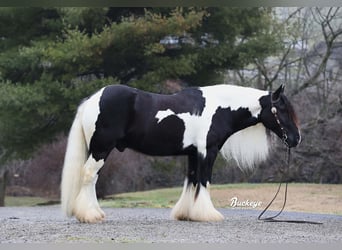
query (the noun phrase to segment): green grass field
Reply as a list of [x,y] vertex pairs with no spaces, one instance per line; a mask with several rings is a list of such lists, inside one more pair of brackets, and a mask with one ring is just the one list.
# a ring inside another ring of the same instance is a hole
[[33,197],[11,196],[6,196],[5,199],[5,206],[16,206],[14,207],[21,206],[36,206],[42,204],[48,204],[49,202],[49,200],[44,198],[38,197]]
[[127,193],[119,194],[106,197],[106,199],[100,201],[100,205],[104,207],[130,207],[128,208],[137,207],[143,207],[164,208],[168,208],[173,206],[179,197],[182,189],[180,188],[169,188],[165,189],[160,189],[141,192]]

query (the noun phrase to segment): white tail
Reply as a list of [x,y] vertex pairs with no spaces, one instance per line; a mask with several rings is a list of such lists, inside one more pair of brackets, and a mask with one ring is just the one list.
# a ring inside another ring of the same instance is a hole
[[62,176],[61,189],[61,206],[64,213],[69,217],[73,215],[73,210],[75,206],[75,202],[81,188],[83,176],[83,168],[85,163],[87,159],[88,152],[87,151],[87,145],[82,125],[81,119],[84,105],[80,105],[77,112],[76,116],[74,120],[69,134],[66,152],[65,156]]

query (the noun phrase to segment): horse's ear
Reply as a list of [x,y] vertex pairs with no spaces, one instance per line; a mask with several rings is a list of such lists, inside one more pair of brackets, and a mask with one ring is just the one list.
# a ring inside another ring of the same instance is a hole
[[285,84],[282,84],[276,91],[272,93],[272,102],[277,102],[279,100],[280,96],[280,94],[284,92],[285,86]]

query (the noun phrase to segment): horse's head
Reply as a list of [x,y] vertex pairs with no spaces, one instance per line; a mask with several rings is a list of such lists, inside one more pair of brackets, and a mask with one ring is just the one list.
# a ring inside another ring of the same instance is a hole
[[264,97],[260,99],[260,101],[262,108],[260,115],[261,122],[265,125],[264,126],[272,131],[276,134],[282,139],[283,143],[289,147],[294,147],[298,145],[301,141],[301,137],[299,129],[297,117],[293,108],[291,104],[287,98],[284,94],[284,85],[282,85],[274,92],[269,95]]

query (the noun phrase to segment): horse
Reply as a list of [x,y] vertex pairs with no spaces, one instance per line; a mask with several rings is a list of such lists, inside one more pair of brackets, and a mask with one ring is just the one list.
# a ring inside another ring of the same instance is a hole
[[269,154],[269,131],[275,133],[287,147],[295,147],[300,143],[301,137],[296,114],[290,102],[284,94],[284,84],[274,92],[233,85],[222,84],[210,86],[185,88],[175,94],[165,95],[148,92],[122,85],[108,85],[86,99],[79,105],[69,133],[62,174],[61,189],[61,208],[68,217],[75,216],[80,222],[93,223],[102,221],[105,215],[97,200],[95,186],[99,172],[111,151],[115,148],[121,153],[126,147],[151,156],[184,155],[188,157],[188,168],[181,195],[171,212],[171,218],[178,220],[201,221],[220,221],[224,219],[221,213],[215,209],[210,196],[210,188],[213,165],[219,151],[226,160],[234,159],[242,169],[250,169],[266,159]]

